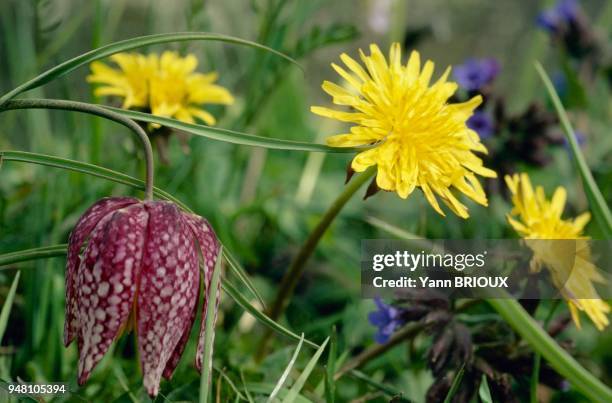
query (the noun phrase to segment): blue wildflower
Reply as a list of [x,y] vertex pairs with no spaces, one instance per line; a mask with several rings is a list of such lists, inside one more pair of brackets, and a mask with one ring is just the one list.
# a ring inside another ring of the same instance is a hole
[[560,0],[556,6],[557,11],[559,14],[566,22],[570,22],[576,19],[579,12],[579,5],[577,0]]
[[473,115],[469,118],[467,122],[467,126],[471,129],[477,132],[481,139],[485,139],[489,137],[493,134],[494,130],[494,124],[493,120],[490,115],[483,111],[475,111]]
[[575,21],[579,12],[579,6],[577,0],[559,0],[554,6],[543,11],[538,15],[536,21],[538,26],[549,32],[554,33],[559,31],[564,24],[568,24]]
[[564,73],[559,71],[558,71],[554,73],[553,74],[551,78],[553,83],[554,87],[559,96],[562,98],[568,93],[568,84],[567,79]]
[[500,67],[498,61],[492,58],[486,58],[482,59],[468,59],[462,64],[455,67],[453,75],[460,86],[467,90],[478,90],[490,83],[494,80],[499,72]]
[[401,310],[385,303],[379,298],[377,296],[374,300],[379,310],[369,313],[368,318],[370,323],[378,328],[378,330],[374,337],[375,341],[380,344],[386,343],[395,330],[405,322],[401,317]]
[[[583,132],[575,130],[574,132],[578,145],[581,147],[585,146],[586,142],[587,142],[587,138]],[[570,150],[571,148],[568,140],[566,136],[563,136],[563,144],[566,149]]]

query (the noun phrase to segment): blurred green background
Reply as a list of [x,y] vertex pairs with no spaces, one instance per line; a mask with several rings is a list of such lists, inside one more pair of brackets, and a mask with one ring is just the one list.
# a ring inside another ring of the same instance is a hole
[[[330,105],[320,86],[323,80],[339,81],[330,66],[343,51],[355,57],[357,49],[376,42],[384,49],[397,39],[436,62],[436,74],[471,57],[496,57],[502,68],[493,88],[497,97],[502,98],[509,114],[521,114],[534,100],[553,112],[532,62],[541,60],[551,75],[562,74],[573,85],[564,97],[575,127],[585,135],[583,150],[608,203],[612,198],[610,115],[612,111],[608,71],[588,79],[567,72],[568,58],[534,22],[538,13],[552,2],[534,1],[265,0],[149,1],[3,0],[0,4],[0,92],[4,93],[49,67],[96,47],[133,36],[178,31],[211,31],[258,41],[295,57],[304,67],[305,73],[276,57],[248,48],[209,42],[182,43],[151,47],[141,52],[171,49],[198,56],[200,72],[219,71],[219,82],[234,94],[238,102],[226,108],[207,107],[218,119],[218,126],[268,137],[318,142],[345,129],[344,125],[314,116],[309,111],[310,105]],[[267,301],[271,301],[285,268],[322,213],[341,191],[351,155],[286,152],[232,145],[189,136],[185,148],[174,134],[169,143],[169,164],[157,164],[156,185],[174,195],[212,223],[223,243],[238,257]],[[359,268],[361,239],[396,237],[387,224],[412,234],[432,238],[500,238],[516,236],[504,219],[511,206],[492,180],[489,209],[468,202],[471,218],[439,217],[416,191],[407,201],[384,191],[365,201],[355,197],[324,236],[281,323],[317,342],[323,341],[334,324],[338,330],[338,353],[348,359],[373,344],[374,330],[366,318],[374,303],[360,298]],[[62,347],[64,311],[64,258],[27,262],[0,271],[0,301],[4,301],[17,267],[22,277],[0,353],[1,378],[69,382],[75,393],[66,399],[73,401],[145,401],[131,335],[120,339],[83,388],[76,389],[76,346]],[[0,168],[0,253],[67,242],[68,233],[84,210],[100,197],[114,195],[142,195],[132,189],[81,174],[8,161]],[[138,177],[142,176],[142,155],[127,129],[101,119],[62,111],[26,110],[0,113],[0,150],[24,150],[90,162]],[[220,389],[220,401],[233,401],[236,395],[229,381],[242,386],[241,372],[249,385],[273,385],[281,374],[296,344],[277,336],[271,354],[257,364],[253,355],[263,327],[225,297],[217,330],[214,382]],[[424,335],[368,363],[363,372],[419,403],[433,380],[423,357],[432,340]],[[570,215],[589,208],[567,147],[560,145],[543,150],[551,160],[539,167],[518,161],[513,169],[526,171],[550,193],[557,185],[568,187]],[[612,380],[612,332],[599,333],[587,322],[581,332],[571,326],[561,337],[574,342],[573,354],[592,372],[609,384]],[[82,68],[26,95],[117,104],[95,97],[85,79],[89,69]],[[195,400],[200,378],[192,366],[195,334],[172,381],[163,383],[159,401]],[[612,3],[603,0],[580,2],[609,63]],[[389,401],[389,395],[349,377],[338,382],[338,401]],[[307,399],[322,401],[322,369],[316,369],[304,392]],[[582,400],[570,391],[557,399]],[[588,234],[599,236],[595,223],[589,224]],[[306,362],[309,354],[302,354],[298,366]]]

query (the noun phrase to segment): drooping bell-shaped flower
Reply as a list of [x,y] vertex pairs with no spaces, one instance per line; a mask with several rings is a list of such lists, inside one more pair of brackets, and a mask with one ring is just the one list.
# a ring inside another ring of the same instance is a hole
[[[78,379],[80,384],[85,383],[96,364],[100,361],[112,342],[124,331],[133,326],[136,331],[144,386],[150,396],[157,396],[161,377],[170,378],[183,352],[197,313],[200,287],[199,263],[202,258],[205,269],[203,279],[207,302],[212,274],[219,251],[219,243],[213,230],[207,221],[201,217],[182,211],[173,203],[164,201],[142,201],[132,198],[104,198],[90,207],[80,219],[70,235],[66,274],[66,317],[64,339],[66,347],[76,338],[79,350]],[[195,365],[200,369],[204,335],[205,317],[202,322]]]

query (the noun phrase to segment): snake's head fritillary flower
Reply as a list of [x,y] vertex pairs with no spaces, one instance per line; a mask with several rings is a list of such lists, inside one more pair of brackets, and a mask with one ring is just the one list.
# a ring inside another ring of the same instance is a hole
[[[547,199],[543,188],[539,186],[534,189],[529,178],[525,173],[504,177],[512,195],[513,209],[507,218],[509,223],[525,241],[527,245],[533,252],[532,269],[538,270],[545,265],[550,272],[553,282],[567,301],[574,322],[580,327],[579,311],[585,312],[600,331],[609,323],[607,315],[610,311],[609,305],[599,297],[594,285],[605,281],[598,268],[592,263],[590,250],[582,231],[590,219],[590,213],[586,212],[571,220],[562,218],[566,200],[566,190],[562,187],[558,187],[550,200]],[[575,240],[575,254],[572,259],[568,259],[567,242],[552,242],[543,243],[536,240]]]
[[[204,218],[181,211],[175,204],[164,201],[142,201],[132,198],[105,198],[92,205],[79,220],[70,236],[66,272],[66,317],[64,339],[66,347],[76,338],[79,350],[78,379],[80,384],[85,383],[96,365],[107,351],[111,343],[124,331],[133,326],[136,331],[144,385],[149,395],[157,396],[161,377],[170,378],[183,352],[196,316],[200,285],[199,262],[202,258],[205,267],[204,284],[207,295],[219,248],[219,243],[213,230]],[[196,365],[200,367],[203,348],[204,325],[201,326]]]
[[455,67],[453,75],[459,85],[466,90],[475,91],[479,90],[492,82],[497,76],[500,70],[500,66],[497,60],[493,58],[485,58],[483,59],[468,59],[462,64]]
[[412,52],[407,64],[402,64],[400,43],[394,43],[391,48],[388,62],[377,45],[371,45],[369,57],[360,50],[360,56],[365,68],[346,54],[339,56],[347,68],[332,63],[333,68],[348,83],[349,89],[327,81],[323,82],[323,89],[331,95],[335,104],[351,107],[351,112],[339,111],[323,107],[314,106],[311,110],[318,115],[354,124],[349,133],[332,136],[327,141],[329,145],[339,147],[365,146],[370,148],[358,153],[350,165],[355,172],[362,172],[371,166],[377,166],[376,186],[383,190],[396,192],[402,198],[407,198],[417,187],[421,189],[432,207],[440,214],[445,215],[437,202],[437,196],[456,214],[464,218],[469,217],[467,207],[461,203],[451,190],[457,190],[482,205],[487,205],[487,198],[476,176],[496,177],[496,173],[484,167],[482,161],[474,152],[487,152],[477,133],[467,127],[466,122],[483,99],[478,95],[466,102],[451,104],[447,102],[457,89],[457,84],[447,81],[450,68],[434,83],[430,84],[434,69],[434,62],[428,61],[421,65],[420,56],[417,51]]
[[146,55],[135,53],[120,53],[110,56],[111,60],[117,64],[118,70],[101,62],[92,62],[91,67],[92,72],[87,78],[88,82],[100,84],[95,90],[97,96],[117,96],[123,99],[123,109],[141,109],[158,116],[171,117],[189,123],[195,123],[196,118],[211,126],[216,123],[215,117],[201,107],[206,104],[216,104],[231,105],[235,100],[228,90],[214,83],[218,77],[216,72],[203,74],[195,71],[198,64],[197,58],[192,54],[182,57],[175,52],[166,51],[159,55],[154,53]]

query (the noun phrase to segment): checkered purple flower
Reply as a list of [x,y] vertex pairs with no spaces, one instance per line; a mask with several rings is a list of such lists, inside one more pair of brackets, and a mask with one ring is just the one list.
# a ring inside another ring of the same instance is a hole
[[84,384],[114,341],[126,330],[136,330],[144,387],[152,398],[158,394],[161,376],[170,379],[183,353],[197,315],[200,290],[200,260],[205,268],[203,279],[206,292],[196,356],[196,368],[201,369],[204,344],[206,303],[214,303],[217,310],[218,300],[209,302],[210,284],[220,245],[212,228],[204,218],[180,210],[175,204],[165,201],[143,201],[126,197],[103,198],[86,211],[71,232],[66,270],[66,315],[64,341],[66,346],[76,339],[79,351],[78,384]]

